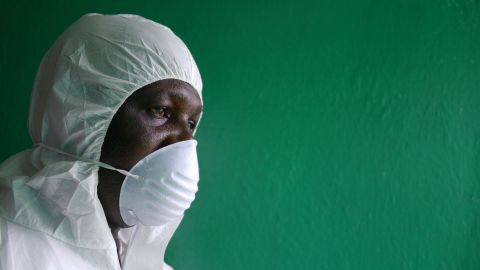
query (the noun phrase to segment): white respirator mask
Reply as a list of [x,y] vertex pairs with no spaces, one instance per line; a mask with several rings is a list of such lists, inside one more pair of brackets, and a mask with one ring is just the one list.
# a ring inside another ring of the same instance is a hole
[[193,139],[172,144],[164,147],[152,153],[141,160],[129,171],[131,175],[127,175],[123,183],[121,188],[119,205],[122,218],[127,225],[133,225],[139,222],[147,226],[151,226],[162,225],[183,215],[184,211],[188,209],[195,198],[195,194],[198,189],[199,172],[196,149],[197,142]]
[[143,158],[128,172],[114,167],[104,163],[87,159],[70,154],[43,144],[38,144],[47,149],[70,156],[82,161],[93,163],[101,167],[112,170],[118,171],[126,176],[122,185],[120,193],[119,206],[122,219],[127,225],[132,226],[138,223],[148,226],[159,226],[182,216],[189,207],[195,198],[195,194],[198,190],[199,172],[196,149],[197,141],[192,139],[172,144],[159,149]]

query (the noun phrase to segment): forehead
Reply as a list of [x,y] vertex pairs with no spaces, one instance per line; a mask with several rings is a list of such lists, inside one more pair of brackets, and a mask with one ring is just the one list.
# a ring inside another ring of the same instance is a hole
[[126,102],[130,103],[130,102],[153,105],[150,103],[160,102],[164,103],[159,105],[173,105],[181,107],[185,107],[194,110],[202,110],[202,105],[201,100],[196,90],[188,83],[174,79],[167,79],[165,80],[161,80],[145,86],[138,90],[128,98]]

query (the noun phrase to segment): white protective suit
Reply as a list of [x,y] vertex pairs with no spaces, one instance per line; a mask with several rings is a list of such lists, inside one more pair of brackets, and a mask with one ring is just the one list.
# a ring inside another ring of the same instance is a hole
[[[41,63],[33,88],[29,116],[29,132],[34,144],[42,143],[71,154],[98,161],[106,132],[112,118],[124,101],[136,90],[153,82],[164,79],[179,79],[192,85],[201,96],[202,82],[198,69],[187,47],[169,28],[135,15],[112,15],[86,14],[64,32],[45,55]],[[115,269],[170,269],[163,262],[164,250],[181,220],[176,220],[163,226],[149,227],[139,225],[114,232],[110,230],[102,207],[97,196],[98,166],[36,146],[11,157],[0,165],[0,270],[19,270],[80,269],[84,270]]]

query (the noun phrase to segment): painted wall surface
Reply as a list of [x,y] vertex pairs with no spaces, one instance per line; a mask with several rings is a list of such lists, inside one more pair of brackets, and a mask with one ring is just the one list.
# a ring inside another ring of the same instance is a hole
[[168,25],[187,43],[198,63],[204,79],[205,113],[198,133],[201,179],[199,195],[167,250],[167,261],[178,269],[334,269],[394,270],[399,269],[480,269],[480,1],[356,0],[219,1],[48,1],[13,1],[2,4],[0,56],[0,112],[2,123],[0,138],[0,159],[31,146],[26,127],[29,96],[36,69],[43,54],[63,30],[83,13],[136,13]]

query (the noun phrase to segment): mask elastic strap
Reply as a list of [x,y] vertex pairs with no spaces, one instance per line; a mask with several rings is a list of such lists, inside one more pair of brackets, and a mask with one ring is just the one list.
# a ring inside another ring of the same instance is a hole
[[108,164],[102,162],[96,161],[86,158],[68,153],[53,147],[47,145],[42,143],[38,143],[34,146],[38,146],[57,153],[62,154],[81,161],[94,164],[99,166],[100,167],[107,169],[116,171],[126,176],[129,176],[138,179],[138,176],[130,173],[128,171],[116,168]]

